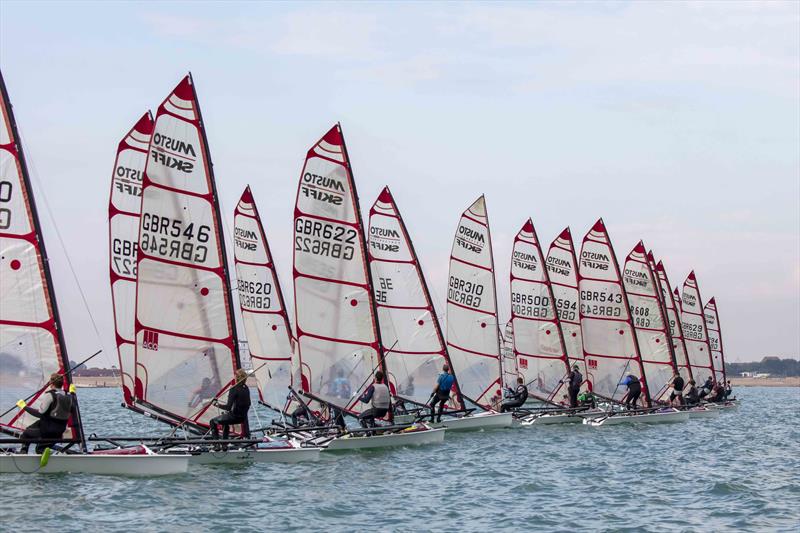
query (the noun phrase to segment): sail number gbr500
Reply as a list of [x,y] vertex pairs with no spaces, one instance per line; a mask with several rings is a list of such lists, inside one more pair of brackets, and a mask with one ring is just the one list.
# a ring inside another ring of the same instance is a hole
[[335,259],[343,259],[349,261],[354,259],[357,233],[355,229],[320,221],[303,218],[296,218],[295,223],[295,251],[309,253],[319,256],[329,257]]
[[172,260],[199,263],[205,263],[208,258],[208,248],[204,243],[209,241],[211,230],[210,226],[190,223],[181,220],[149,213],[143,213],[142,218],[140,249],[149,254]]

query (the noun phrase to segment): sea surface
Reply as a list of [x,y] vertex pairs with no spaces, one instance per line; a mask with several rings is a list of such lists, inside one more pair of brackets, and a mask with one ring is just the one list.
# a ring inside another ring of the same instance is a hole
[[[0,530],[5,531],[367,531],[792,531],[800,526],[800,388],[741,388],[735,391],[743,405],[714,419],[650,426],[618,426],[595,428],[579,425],[531,427],[447,435],[444,445],[325,455],[316,463],[193,467],[186,475],[147,479],[84,475],[0,474]],[[117,389],[79,389],[81,408],[88,431],[108,435],[164,433],[164,427],[120,407]],[[273,415],[259,407],[260,422],[267,423]]]

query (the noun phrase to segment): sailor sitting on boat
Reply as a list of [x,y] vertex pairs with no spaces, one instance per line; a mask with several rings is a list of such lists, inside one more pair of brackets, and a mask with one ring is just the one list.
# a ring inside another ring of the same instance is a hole
[[699,395],[701,399],[705,397],[713,390],[714,384],[712,377],[709,376],[705,382],[702,386]]
[[222,438],[227,441],[231,425],[243,424],[247,421],[248,413],[251,406],[250,392],[246,382],[248,375],[246,371],[242,369],[238,369],[235,373],[236,384],[229,390],[228,394],[227,401],[224,405],[220,405],[215,401],[221,410],[226,412],[210,420],[210,425],[212,436],[215,440],[219,438],[219,433],[218,426],[223,426],[223,431]]
[[384,382],[384,373],[380,370],[375,373],[375,382],[369,386],[359,399],[363,403],[367,403],[371,402],[371,408],[364,411],[358,416],[359,422],[362,427],[375,427],[375,419],[384,417],[388,413],[390,406],[390,392],[388,387]]
[[[63,390],[64,376],[58,373],[53,373],[50,377],[48,390],[44,394],[38,410],[28,406],[24,400],[19,400],[16,405],[27,413],[39,419],[25,429],[21,436],[23,441],[33,441],[41,439],[61,439],[67,427],[68,420],[71,414],[74,403],[74,385],[70,385],[70,395]],[[35,450],[37,454],[41,454],[50,445],[38,443]],[[28,454],[29,442],[25,442],[21,447],[20,453]]]
[[689,389],[685,395],[685,399],[686,405],[695,405],[699,403],[700,399],[697,387],[695,382],[692,378],[688,382]]
[[510,394],[507,397],[506,401],[503,402],[501,406],[501,412],[511,411],[522,406],[528,398],[528,390],[522,377],[517,377],[517,386],[515,390],[507,389]]

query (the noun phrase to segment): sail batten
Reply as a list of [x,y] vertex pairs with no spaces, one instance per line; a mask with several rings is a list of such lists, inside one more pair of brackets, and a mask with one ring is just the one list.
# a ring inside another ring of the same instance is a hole
[[512,251],[510,275],[511,313],[513,347],[517,370],[532,396],[543,401],[557,403],[557,394],[563,389],[564,379],[569,371],[566,347],[548,270],[532,220],[528,219],[515,237]]
[[610,400],[619,401],[625,395],[625,389],[621,382],[626,375],[635,375],[642,383],[643,394],[646,404],[650,403],[645,373],[630,313],[630,305],[625,291],[619,266],[611,242],[602,219],[599,219],[585,236],[581,247],[579,268],[580,312],[585,362],[590,386],[593,392]]
[[[134,402],[139,407],[163,415],[175,423],[186,424],[202,431],[219,411],[211,407],[211,400],[220,396],[233,384],[233,373],[240,365],[223,232],[216,188],[206,136],[193,81],[188,74],[158,108],[144,171],[138,242],[135,323],[136,345],[136,370],[134,386]],[[241,433],[247,431],[244,427],[234,431]]]
[[[0,72],[0,303],[0,351],[4,356],[0,365],[0,397],[3,405],[12,405],[17,399],[30,397],[27,404],[38,409],[52,373],[64,374],[64,390],[68,390],[73,378],[67,371],[70,364],[61,326],[57,302],[50,273],[48,257],[25,158],[4,79]],[[0,418],[0,432],[16,435],[38,419],[23,411],[12,410]],[[82,439],[81,420],[76,396],[64,439]]]
[[352,413],[358,413],[366,407],[357,399],[371,382],[371,375],[380,368],[387,374],[381,345],[371,277],[367,261],[366,243],[356,189],[341,129],[337,123],[308,151],[299,182],[294,215],[294,263],[293,280],[295,303],[296,350],[302,390]]
[[501,395],[502,375],[500,355],[500,331],[497,315],[497,306],[493,255],[485,201],[482,195],[461,216],[456,232],[450,257],[447,305],[447,331],[446,338],[449,355],[463,396],[486,408],[491,407],[492,397]]
[[[368,239],[370,267],[372,271],[375,299],[384,350],[386,354],[386,366],[399,397],[408,399],[419,404],[427,403],[443,365],[450,362],[442,332],[414,246],[398,208],[389,188],[385,186],[370,210]],[[454,396],[449,403],[450,409],[461,404],[457,376],[453,386]]]

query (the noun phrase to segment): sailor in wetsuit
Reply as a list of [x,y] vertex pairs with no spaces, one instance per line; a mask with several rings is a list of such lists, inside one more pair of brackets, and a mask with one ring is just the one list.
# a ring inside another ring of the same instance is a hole
[[698,404],[700,400],[698,390],[696,384],[694,380],[689,380],[688,383],[689,389],[685,395],[685,399],[686,405],[694,405]]
[[445,363],[442,368],[442,374],[439,375],[431,397],[431,423],[435,422],[435,410],[438,403],[438,422],[441,422],[442,413],[446,404],[450,397],[450,393],[456,378],[449,372],[449,366]]
[[732,393],[732,387],[731,382],[729,379],[725,387],[725,400],[727,400],[731,399],[730,396]]
[[637,405],[637,402],[641,394],[642,389],[640,381],[634,375],[628,375],[619,385],[627,385],[627,391],[622,401],[628,409],[635,409]]
[[379,370],[375,374],[375,382],[369,386],[359,399],[363,403],[367,403],[371,402],[371,408],[364,411],[358,416],[359,422],[362,427],[375,427],[375,419],[384,417],[388,413],[390,406],[390,392],[388,386],[383,382],[384,378],[383,372]]
[[[53,373],[50,377],[48,390],[44,393],[38,410],[28,406],[24,400],[19,400],[16,405],[27,413],[39,419],[26,428],[21,435],[21,440],[26,441],[22,444],[20,452],[27,455],[30,442],[39,439],[61,439],[67,427],[68,420],[72,412],[74,401],[74,385],[70,386],[69,395],[63,390],[64,376],[58,373]],[[40,455],[50,445],[41,443],[36,445],[35,452]]]
[[219,435],[218,426],[223,426],[223,431],[222,438],[227,440],[229,436],[230,426],[238,424],[244,424],[244,429],[246,433],[246,423],[249,409],[251,405],[250,392],[246,382],[248,376],[247,372],[242,369],[238,369],[235,374],[236,383],[228,392],[227,402],[223,405],[217,404],[219,408],[226,412],[210,420],[211,431],[213,439],[219,439]]
[[503,412],[511,411],[522,406],[528,398],[528,390],[524,383],[523,377],[517,377],[517,385],[516,389],[512,391],[508,389],[511,393],[506,401],[502,403],[500,411]]
[[699,394],[699,398],[703,398],[709,394],[712,390],[714,386],[713,378],[709,376],[706,381],[702,386]]
[[676,370],[673,376],[671,383],[672,389],[669,399],[670,403],[676,403],[681,406],[685,404],[684,403],[683,391],[685,384],[683,379]]
[[583,378],[582,374],[579,371],[579,364],[574,364],[568,378],[569,407],[574,408],[578,406],[578,396]]

